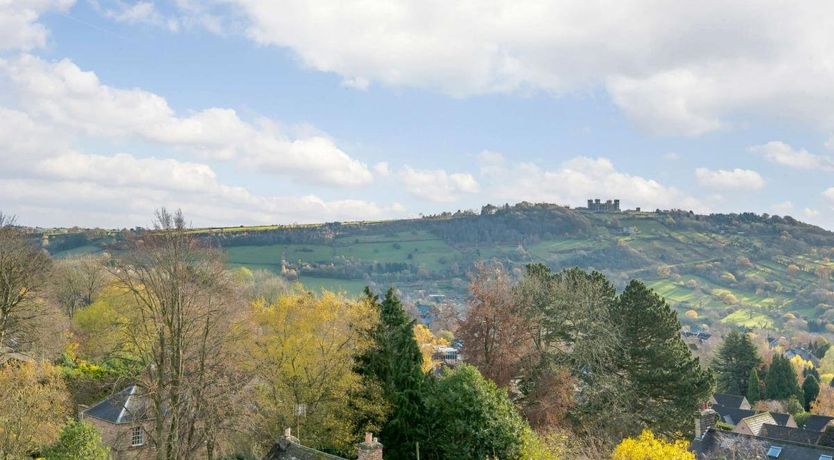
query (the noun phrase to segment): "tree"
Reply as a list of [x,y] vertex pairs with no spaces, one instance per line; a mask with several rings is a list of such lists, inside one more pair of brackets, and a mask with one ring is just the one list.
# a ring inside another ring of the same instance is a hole
[[154,230],[131,242],[132,248],[116,260],[114,273],[118,287],[126,291],[131,299],[130,304],[139,320],[125,325],[125,338],[135,352],[134,357],[144,371],[136,381],[150,402],[147,415],[155,422],[149,434],[158,459],[177,460],[194,456],[197,451],[205,450],[207,458],[212,459],[222,426],[233,422],[230,402],[245,382],[238,366],[243,358],[234,355],[242,330],[236,326],[244,309],[236,307],[234,287],[218,253],[200,244],[189,232],[181,212],[171,213],[162,208],[158,213]]
[[698,358],[692,356],[690,350],[680,337],[680,326],[675,313],[664,299],[638,281],[632,280],[614,302],[612,317],[616,319],[621,333],[622,352],[618,364],[627,395],[632,395],[629,403],[633,412],[644,425],[667,434],[687,432],[698,405],[707,399],[712,390],[713,380],[711,373],[701,368]]
[[830,416],[834,416],[834,387],[826,386],[822,386],[815,401],[811,402],[811,412],[815,414]]
[[[353,370],[354,357],[366,352],[372,343],[367,332],[378,324],[378,314],[369,302],[348,300],[341,296],[327,291],[318,296],[303,291],[282,295],[272,305],[258,300],[252,305],[252,314],[256,327],[251,346],[251,371],[258,383],[255,391],[257,408],[252,415],[256,435],[262,445],[270,446],[286,427],[293,427],[304,444],[311,447],[343,453],[352,452],[357,435],[366,431],[378,431],[380,426],[357,426],[356,420],[383,419],[385,406],[378,391],[372,399],[362,404],[354,399],[365,384],[361,376]],[[355,414],[356,407],[362,407],[366,413]]]
[[612,460],[695,460],[695,454],[689,451],[687,442],[680,440],[669,442],[655,436],[653,432],[649,430],[644,430],[638,437],[625,439],[618,444],[612,455]]
[[58,441],[43,453],[43,457],[48,460],[106,460],[110,459],[110,451],[109,447],[103,444],[101,435],[93,425],[89,423],[81,421],[71,421],[63,427]]
[[51,262],[47,254],[34,246],[17,227],[13,226],[14,220],[0,213],[0,353],[3,353],[4,347],[20,348],[35,345],[42,336],[40,329],[43,320],[48,316],[48,311],[40,298],[43,293]]
[[432,428],[430,442],[421,444],[421,458],[436,459],[463,458],[479,459],[495,457],[505,459],[515,459],[520,457],[525,431],[529,429],[508,397],[506,390],[498,388],[494,383],[484,378],[474,366],[464,364],[453,370],[445,371],[429,393],[426,404]]
[[734,330],[727,335],[718,351],[712,367],[716,375],[716,390],[723,393],[742,395],[747,387],[752,370],[759,367],[762,363],[755,346],[748,335]]
[[813,375],[809,374],[806,378],[802,385],[802,390],[804,399],[804,407],[806,411],[809,411],[813,402],[817,399],[820,391],[820,386],[818,380]]
[[379,324],[369,332],[369,337],[372,343],[368,351],[357,358],[356,365],[357,372],[381,387],[384,399],[389,409],[388,416],[380,431],[380,440],[386,447],[386,457],[394,460],[415,458],[415,444],[420,441],[425,413],[425,388],[428,382],[426,374],[422,370],[422,355],[414,335],[414,321],[407,316],[400,301],[393,288],[389,289],[380,303],[378,295],[373,295],[367,287],[365,293],[367,300],[379,314]]
[[774,355],[772,362],[765,379],[765,397],[768,399],[785,400],[793,396],[797,397],[801,404],[804,396],[799,386],[795,372],[793,367],[789,361],[783,354]]
[[456,335],[463,341],[463,353],[469,363],[477,367],[485,377],[493,381],[500,387],[506,387],[519,372],[523,356],[529,351],[530,325],[522,308],[513,295],[513,287],[509,275],[501,264],[478,262],[470,276],[470,297],[468,314],[460,325]]
[[414,334],[422,355],[422,368],[424,372],[428,372],[435,368],[440,362],[434,359],[434,351],[436,347],[449,347],[450,341],[444,338],[434,335],[429,328],[422,324],[417,324],[414,328]]
[[0,460],[23,458],[41,447],[53,443],[58,437],[65,419],[70,414],[69,405],[70,399],[59,370],[48,363],[33,362],[13,364],[0,367]]
[[101,290],[107,285],[110,279],[110,275],[105,265],[110,256],[105,255],[101,256],[87,255],[60,261],[54,265],[50,278],[52,295],[71,318],[76,310],[92,304]]
[[758,401],[762,399],[761,383],[759,378],[757,368],[752,368],[748,382],[746,396],[750,404],[753,405]]

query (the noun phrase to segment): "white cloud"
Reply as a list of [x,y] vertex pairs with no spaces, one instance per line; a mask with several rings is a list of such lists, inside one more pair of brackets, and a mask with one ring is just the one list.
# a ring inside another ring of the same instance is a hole
[[632,0],[570,0],[543,2],[536,0],[488,0],[476,1],[343,0],[338,2],[227,0],[211,2],[201,8],[190,2],[186,15],[198,16],[228,3],[231,17],[244,19],[247,35],[257,43],[292,49],[308,67],[341,75],[346,85],[363,89],[374,82],[386,85],[425,88],[459,96],[497,92],[524,92],[539,90],[554,93],[603,88],[637,124],[653,132],[695,135],[730,127],[739,114],[765,114],[808,122],[829,130],[833,128],[834,78],[834,31],[830,26],[834,3],[824,0],[797,2],[708,0],[691,3]]
[[765,186],[765,182],[758,172],[751,170],[736,168],[732,170],[712,170],[705,168],[697,168],[695,172],[696,178],[699,184],[704,187],[719,190],[736,190],[747,191],[760,190]]
[[50,11],[66,11],[74,4],[74,0],[1,0],[0,5],[0,50],[28,50],[45,46],[48,38],[48,31],[38,20],[41,15]]
[[817,217],[821,214],[818,210],[811,208],[805,208],[803,211],[803,215],[807,218],[812,219]]
[[136,138],[167,145],[207,157],[236,161],[240,165],[263,172],[287,175],[303,181],[339,186],[358,186],[370,183],[372,178],[369,168],[340,149],[332,140],[321,134],[293,139],[279,129],[274,121],[263,119],[251,124],[241,119],[232,108],[209,108],[184,116],[178,115],[161,96],[139,89],[120,89],[102,84],[93,72],[84,71],[67,59],[51,63],[33,56],[24,56],[10,61],[0,61],[0,72],[7,76],[22,108],[32,117],[91,136],[115,138]]
[[788,215],[794,210],[794,206],[792,202],[788,200],[788,201],[779,202],[771,206],[772,212],[778,215]]
[[482,183],[496,202],[515,201],[549,202],[577,206],[584,206],[588,198],[621,199],[623,207],[635,207],[668,209],[673,208],[705,212],[709,209],[698,200],[673,187],[666,186],[654,180],[618,171],[609,159],[603,158],[576,157],[561,164],[559,168],[550,170],[528,162],[511,162],[498,152],[484,152],[480,155]]
[[809,153],[806,149],[797,149],[783,142],[777,141],[772,141],[765,144],[749,147],[752,152],[762,155],[768,160],[772,162],[797,169],[820,170],[825,170],[829,171],[834,170],[834,160],[828,157]]
[[479,184],[471,174],[465,173],[455,173],[449,174],[444,170],[416,170],[406,165],[398,174],[407,191],[416,197],[436,202],[455,202],[465,194],[477,193],[479,189]]

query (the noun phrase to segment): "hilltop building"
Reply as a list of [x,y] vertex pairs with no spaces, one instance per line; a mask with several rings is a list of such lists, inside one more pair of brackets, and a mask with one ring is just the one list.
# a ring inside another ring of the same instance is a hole
[[620,200],[618,199],[610,200],[610,199],[603,202],[599,199],[587,199],[587,206],[586,210],[593,212],[620,212]]

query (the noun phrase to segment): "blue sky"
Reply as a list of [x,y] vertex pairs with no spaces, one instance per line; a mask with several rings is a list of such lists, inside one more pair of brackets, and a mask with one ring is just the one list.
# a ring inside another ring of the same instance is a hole
[[174,1],[18,0],[0,6],[0,209],[29,225],[129,227],[148,224],[158,206],[182,208],[194,225],[231,225],[392,218],[526,200],[580,206],[587,197],[620,198],[626,207],[693,209],[698,212],[763,212],[786,215],[834,229],[834,34],[824,20],[834,9],[830,2],[702,2],[684,7],[657,1],[563,1],[492,0],[455,2],[391,0]]

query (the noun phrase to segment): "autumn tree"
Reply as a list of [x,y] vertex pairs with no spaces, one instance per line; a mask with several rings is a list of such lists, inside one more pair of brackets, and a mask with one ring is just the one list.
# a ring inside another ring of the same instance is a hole
[[499,262],[489,263],[477,262],[470,276],[470,296],[468,313],[458,328],[457,335],[463,342],[463,353],[466,357],[467,362],[477,367],[485,377],[493,381],[500,387],[506,387],[519,371],[523,357],[529,351],[530,329],[531,324],[527,319],[521,304],[517,302],[513,294],[513,284],[509,274]]
[[50,310],[43,300],[47,277],[52,262],[46,253],[36,247],[14,224],[14,219],[0,213],[0,354],[7,347],[22,349],[36,346],[41,339],[49,339],[50,332],[42,330],[49,320]]
[[132,242],[132,249],[117,259],[113,271],[118,286],[129,294],[138,320],[124,326],[126,337],[135,353],[135,358],[144,370],[137,382],[150,402],[149,416],[154,422],[149,434],[158,459],[175,460],[192,457],[205,449],[207,457],[211,458],[217,445],[219,425],[231,421],[229,400],[244,382],[235,366],[241,360],[233,355],[237,317],[243,310],[236,307],[233,285],[218,254],[202,245],[189,232],[182,212],[170,213],[162,208],[157,214],[155,229]]
[[422,355],[422,368],[424,372],[428,372],[437,367],[439,361],[434,358],[434,352],[437,347],[447,347],[451,344],[447,339],[434,335],[428,327],[422,324],[416,324],[414,328],[414,334]]
[[712,367],[716,375],[716,391],[729,394],[742,395],[747,387],[752,370],[759,367],[762,363],[755,346],[748,335],[737,331],[733,330],[725,338],[713,362]]
[[649,430],[645,430],[637,437],[625,439],[618,444],[611,456],[612,460],[695,460],[695,454],[689,451],[687,442],[680,440],[669,442],[655,436],[653,432]]
[[366,395],[365,381],[353,368],[353,359],[366,352],[372,345],[368,331],[378,325],[378,313],[369,302],[348,300],[340,295],[325,291],[319,297],[307,292],[293,292],[280,297],[272,304],[257,300],[252,307],[256,331],[251,346],[251,372],[257,379],[256,396],[257,410],[252,414],[254,427],[260,444],[269,445],[288,427],[292,427],[305,445],[345,454],[352,452],[356,437],[366,431],[378,431],[380,426],[357,426],[357,421],[384,418],[385,406],[379,391],[362,401],[356,401],[357,396]]
[[613,304],[612,315],[621,332],[622,353],[618,358],[618,369],[623,378],[624,393],[634,413],[643,424],[668,435],[687,431],[699,403],[706,400],[711,393],[713,385],[712,374],[701,368],[698,358],[692,356],[688,348],[679,335],[680,326],[675,312],[666,301],[639,281],[632,280]]
[[820,387],[816,400],[811,403],[811,412],[815,414],[830,416],[834,416],[834,387],[824,385]]
[[0,460],[7,460],[24,458],[41,447],[49,445],[56,441],[66,417],[70,415],[70,398],[58,369],[47,363],[34,362],[11,364],[0,367]]

